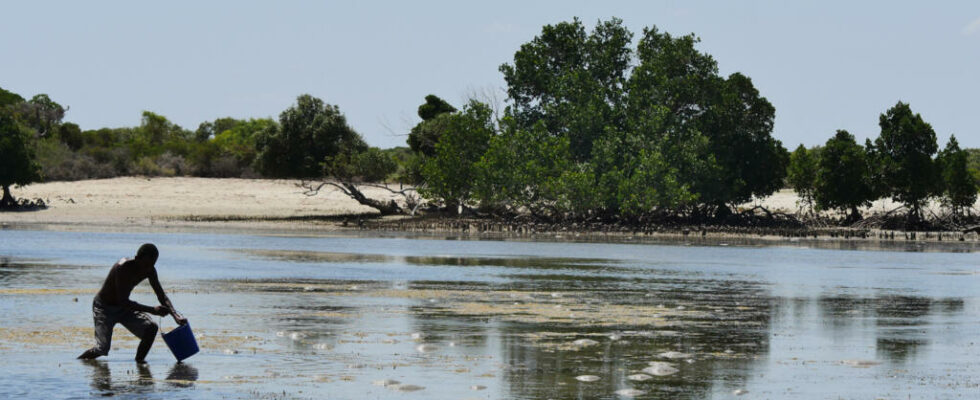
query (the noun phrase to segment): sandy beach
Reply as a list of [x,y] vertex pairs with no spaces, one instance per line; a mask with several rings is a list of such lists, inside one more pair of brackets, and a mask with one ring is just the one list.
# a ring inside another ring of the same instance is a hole
[[[44,199],[49,207],[45,210],[0,213],[0,224],[43,225],[65,229],[80,227],[113,229],[156,228],[318,230],[337,230],[340,222],[330,220],[325,217],[376,212],[372,208],[360,205],[334,187],[326,186],[315,196],[306,196],[299,180],[231,179],[179,177],[171,178],[123,177],[111,179],[39,183],[13,189],[16,198]],[[742,208],[761,205],[772,211],[795,213],[798,208],[798,196],[791,190],[784,189],[768,197],[743,204]],[[866,214],[889,211],[900,205],[883,198],[864,210]],[[379,188],[363,187],[364,193],[373,198],[403,200],[398,196]],[[934,202],[929,208],[937,211],[939,206]]]
[[[315,217],[323,217],[374,212],[372,208],[360,205],[335,188],[326,185],[316,196],[306,196],[298,180],[191,178],[187,177],[166,178],[123,177],[111,179],[40,183],[12,189],[16,198],[42,198],[48,205],[48,209],[33,211],[0,213],[0,224],[52,225],[65,227],[80,226],[115,228],[140,227],[203,227],[303,229],[307,228],[328,229],[337,225],[333,222],[315,221]],[[366,194],[375,198],[396,197],[379,188],[363,188]],[[308,216],[313,220],[295,220]]]

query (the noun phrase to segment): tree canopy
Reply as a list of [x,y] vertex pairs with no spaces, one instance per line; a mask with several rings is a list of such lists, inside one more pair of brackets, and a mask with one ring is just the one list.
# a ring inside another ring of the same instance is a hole
[[931,126],[918,114],[914,114],[907,103],[899,102],[879,117],[880,134],[875,144],[884,184],[894,200],[909,206],[911,219],[921,218],[920,211],[923,201],[937,194],[940,189],[940,176],[932,157],[938,150],[936,135]]
[[856,143],[854,136],[844,130],[838,130],[835,136],[827,141],[820,154],[815,183],[815,199],[818,206],[823,209],[838,209],[843,212],[850,211],[848,220],[853,221],[862,219],[857,207],[869,205],[875,198],[869,183],[869,165],[867,161],[865,149]]
[[10,185],[25,185],[40,180],[40,168],[35,159],[35,152],[30,143],[31,132],[20,124],[10,113],[0,112],[0,156],[0,186],[4,192],[0,200],[0,208],[11,207],[15,205],[15,200],[10,192]]
[[278,125],[270,126],[260,133],[256,141],[259,150],[257,163],[259,170],[268,176],[306,178],[323,176],[323,163],[327,157],[335,156],[344,151],[358,152],[367,149],[367,145],[356,131],[348,125],[346,119],[337,106],[324,103],[321,99],[308,95],[302,95],[297,98],[297,103],[281,113]]
[[814,188],[818,171],[818,159],[814,154],[801,144],[791,153],[787,171],[787,182],[800,197],[800,206],[812,209],[814,202]]
[[[540,121],[550,135],[568,138],[571,161],[580,164],[580,170],[594,170],[597,155],[607,150],[593,151],[597,143],[632,143],[643,148],[643,155],[664,165],[662,182],[677,182],[676,189],[689,192],[692,196],[672,196],[662,207],[681,205],[694,201],[706,211],[727,210],[728,206],[770,194],[781,186],[788,157],[780,142],[771,136],[775,109],[756,89],[748,77],[735,73],[726,78],[719,76],[714,58],[695,49],[698,39],[692,35],[674,37],[653,27],[644,30],[635,51],[631,47],[633,34],[617,19],[601,21],[588,34],[580,20],[543,27],[541,34],[522,46],[515,54],[513,63],[501,65],[512,106],[510,110],[518,128],[528,130]],[[606,174],[600,173],[591,184],[597,186]]]
[[964,210],[969,210],[977,200],[978,188],[968,169],[968,153],[960,148],[955,136],[951,136],[945,148],[938,156],[937,163],[942,177],[943,195],[943,202],[950,208],[954,215],[958,216],[962,214]]

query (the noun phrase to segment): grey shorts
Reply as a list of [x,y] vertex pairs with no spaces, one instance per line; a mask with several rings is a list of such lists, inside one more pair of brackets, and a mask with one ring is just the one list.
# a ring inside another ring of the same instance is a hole
[[120,306],[104,305],[97,297],[93,302],[93,311],[96,345],[94,349],[104,356],[108,354],[111,344],[111,340],[114,326],[118,323],[122,324],[125,328],[141,339],[146,333],[157,329],[156,325],[146,313],[130,310]]

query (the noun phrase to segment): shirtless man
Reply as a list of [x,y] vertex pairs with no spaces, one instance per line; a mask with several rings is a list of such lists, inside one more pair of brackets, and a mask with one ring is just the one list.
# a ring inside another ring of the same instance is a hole
[[[174,308],[164,292],[158,279],[155,264],[159,254],[155,246],[149,243],[141,245],[134,259],[122,259],[113,265],[101,289],[95,297],[93,303],[96,346],[81,354],[78,359],[92,359],[109,354],[113,327],[117,323],[121,323],[132,333],[141,339],[135,359],[139,363],[143,363],[158,331],[158,327],[146,313],[162,316],[171,315],[178,324],[182,325],[187,322]],[[152,307],[129,300],[130,293],[143,279],[148,279],[161,305]]]

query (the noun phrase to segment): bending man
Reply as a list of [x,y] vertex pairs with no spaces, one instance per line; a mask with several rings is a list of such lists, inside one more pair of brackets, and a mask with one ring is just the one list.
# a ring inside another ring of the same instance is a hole
[[[145,362],[145,358],[158,332],[158,327],[146,313],[162,316],[171,315],[178,324],[182,325],[187,322],[174,308],[161,287],[155,267],[155,263],[159,255],[157,248],[151,243],[141,245],[134,259],[122,259],[112,266],[106,279],[93,301],[93,310],[96,346],[86,351],[77,358],[82,359],[91,359],[107,355],[110,349],[113,328],[116,323],[120,323],[141,340],[137,350],[135,360],[140,363]],[[160,305],[152,307],[135,302],[129,299],[132,289],[145,279],[148,279],[156,295]]]

